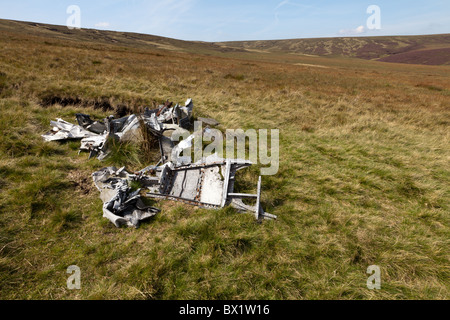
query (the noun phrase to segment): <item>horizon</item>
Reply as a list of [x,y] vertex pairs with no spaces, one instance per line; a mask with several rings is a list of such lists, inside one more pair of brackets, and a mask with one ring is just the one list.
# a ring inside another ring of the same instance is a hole
[[315,1],[309,0],[300,1],[280,0],[257,1],[253,0],[247,1],[243,4],[235,0],[224,2],[207,3],[203,0],[122,1],[117,0],[110,3],[103,1],[92,3],[85,0],[75,1],[61,1],[45,0],[39,3],[28,0],[24,0],[19,3],[12,1],[3,1],[0,5],[0,19],[65,26],[72,12],[68,9],[75,5],[80,11],[79,21],[81,29],[89,29],[146,34],[188,41],[218,42],[235,41],[251,41],[330,38],[431,35],[450,33],[450,21],[447,17],[450,12],[450,4],[443,0],[415,1],[401,0],[391,4],[388,0],[369,1],[355,1],[347,0],[337,4],[330,0]]
[[[404,34],[394,35],[360,35],[338,36],[311,37],[307,38],[290,38],[268,39],[255,40],[255,39],[234,40],[218,41],[189,40],[180,39],[167,37],[156,34],[144,33],[128,31],[93,28],[81,28],[81,30],[91,30],[113,32],[134,34],[147,35],[176,40],[191,42],[219,43],[226,42],[242,42],[265,41],[279,41],[288,40],[323,39],[355,38],[369,38],[392,37],[409,37],[428,36],[432,36],[445,35],[450,34],[450,32],[446,33],[415,34],[408,35]],[[62,24],[52,24],[33,21],[16,20],[10,19],[6,19],[0,18],[0,20],[36,24],[54,26],[63,27],[67,27]]]

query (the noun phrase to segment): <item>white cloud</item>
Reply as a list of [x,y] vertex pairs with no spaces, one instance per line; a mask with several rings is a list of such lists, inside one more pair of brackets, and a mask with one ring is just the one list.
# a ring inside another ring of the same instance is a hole
[[110,23],[108,22],[98,22],[100,23],[96,23],[95,26],[95,27],[104,28],[109,27],[110,25]]
[[366,33],[366,28],[362,25],[354,29],[343,29],[339,31],[339,34],[344,35],[357,35],[361,34]]
[[358,34],[364,33],[365,31],[365,27],[361,25],[362,26],[360,26],[355,29],[355,33]]

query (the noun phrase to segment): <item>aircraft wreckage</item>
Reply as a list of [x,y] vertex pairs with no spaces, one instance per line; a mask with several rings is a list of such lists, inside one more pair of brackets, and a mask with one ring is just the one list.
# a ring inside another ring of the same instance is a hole
[[[102,121],[94,121],[86,114],[76,114],[78,126],[60,119],[51,122],[52,130],[41,136],[47,141],[55,141],[71,139],[81,139],[80,151],[89,151],[89,158],[96,156],[101,160],[109,154],[107,140],[131,141],[137,138],[140,126],[145,125],[154,136],[158,138],[161,156],[161,160],[156,165],[152,165],[138,172],[130,173],[124,168],[107,167],[92,174],[94,184],[100,192],[100,197],[103,202],[103,217],[107,218],[117,227],[124,225],[137,228],[142,221],[159,213],[160,209],[146,205],[143,197],[177,201],[203,208],[218,209],[230,205],[240,212],[252,213],[258,221],[265,219],[276,219],[277,217],[264,211],[260,204],[261,194],[261,177],[259,177],[256,194],[235,193],[234,189],[236,172],[242,169],[251,166],[253,162],[237,159],[225,159],[213,154],[192,164],[190,157],[180,157],[183,150],[190,148],[197,132],[175,145],[171,139],[162,134],[169,130],[184,130],[189,128],[192,119],[193,103],[189,98],[183,106],[167,103],[154,110],[145,109],[144,114],[132,115],[117,119],[111,116]],[[131,186],[134,181],[141,189],[133,190]],[[212,119],[205,119],[205,123],[218,124]]]

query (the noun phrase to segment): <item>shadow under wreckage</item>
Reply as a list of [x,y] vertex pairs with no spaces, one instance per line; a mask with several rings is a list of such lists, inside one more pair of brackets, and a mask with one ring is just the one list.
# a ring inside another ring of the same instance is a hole
[[[239,211],[253,214],[258,221],[266,219],[276,219],[277,217],[264,211],[260,204],[261,194],[261,177],[259,177],[256,194],[234,193],[236,172],[252,165],[251,161],[236,159],[223,159],[216,154],[203,158],[194,164],[184,157],[178,157],[184,149],[191,147],[191,142],[198,133],[193,134],[175,146],[172,140],[164,135],[164,131],[185,130],[191,126],[193,103],[190,98],[183,107],[167,103],[154,110],[146,110],[142,115],[133,115],[118,119],[111,117],[105,119],[104,123],[92,121],[88,115],[77,114],[78,126],[70,124],[61,119],[51,123],[53,130],[42,137],[48,141],[68,139],[81,139],[81,150],[88,150],[91,156],[97,155],[100,160],[108,155],[107,141],[110,137],[122,141],[129,141],[135,139],[141,125],[145,125],[158,140],[162,159],[156,165],[152,165],[135,173],[129,173],[123,168],[108,167],[91,174],[103,202],[103,216],[111,221],[117,227],[124,225],[137,228],[140,222],[153,216],[161,211],[157,208],[145,205],[142,197],[177,201],[203,208],[218,209],[230,205]],[[142,188],[136,190],[131,187],[133,181]]]

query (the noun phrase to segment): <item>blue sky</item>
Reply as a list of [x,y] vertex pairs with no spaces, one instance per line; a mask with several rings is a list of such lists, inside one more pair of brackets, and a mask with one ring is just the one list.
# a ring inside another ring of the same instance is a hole
[[[115,0],[108,1],[64,0],[0,0],[0,18],[64,25],[69,16],[66,12],[68,5],[78,5],[81,10],[81,27],[145,33],[187,40],[220,41],[235,40],[254,40],[345,36],[408,35],[444,33],[450,33],[450,0],[369,0],[343,0],[339,1],[333,0],[229,0],[225,1],[213,0],[169,0],[153,1],[133,0],[129,1]],[[381,30],[368,30],[366,22],[370,15],[366,12],[369,5],[378,5],[381,10]]]

